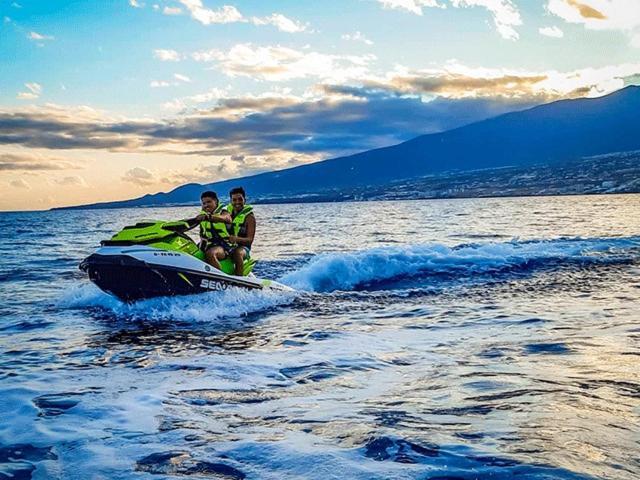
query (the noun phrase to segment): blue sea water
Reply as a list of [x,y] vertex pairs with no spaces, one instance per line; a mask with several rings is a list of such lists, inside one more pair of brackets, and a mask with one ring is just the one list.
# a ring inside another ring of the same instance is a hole
[[258,276],[279,280],[297,289],[294,293],[231,291],[123,304],[92,286],[76,266],[103,240],[122,227],[143,218],[175,219],[190,216],[197,208],[0,213],[0,479],[176,479],[180,478],[251,479],[640,479],[640,195],[629,195],[256,206],[259,236],[254,246]]

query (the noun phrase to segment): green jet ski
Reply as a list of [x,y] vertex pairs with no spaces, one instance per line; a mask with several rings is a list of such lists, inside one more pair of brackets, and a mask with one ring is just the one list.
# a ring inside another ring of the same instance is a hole
[[243,276],[235,276],[233,263],[229,258],[221,261],[222,272],[204,262],[204,254],[186,233],[190,225],[184,221],[172,222],[149,220],[125,227],[110,239],[101,242],[101,248],[81,262],[79,268],[88,274],[90,280],[101,289],[125,302],[130,302],[151,297],[194,294],[210,291],[222,291],[232,287],[251,289],[274,289],[291,291],[292,289],[276,282],[255,277],[252,272],[256,262],[252,259],[245,260]]

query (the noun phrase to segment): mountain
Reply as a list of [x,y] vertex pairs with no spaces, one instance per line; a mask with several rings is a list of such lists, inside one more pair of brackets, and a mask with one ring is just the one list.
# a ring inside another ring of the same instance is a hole
[[397,145],[292,168],[203,185],[187,184],[166,193],[159,193],[130,200],[95,204],[74,208],[107,208],[196,203],[203,189],[212,189],[224,195],[232,187],[240,185],[245,187],[251,200],[285,199],[314,194],[321,196],[343,190],[370,186],[377,187],[393,182],[446,172],[465,171],[506,167],[523,167],[536,164],[551,164],[596,155],[640,149],[640,123],[637,118],[640,107],[640,86],[629,86],[603,97],[563,100],[504,115],[440,133],[424,135]]

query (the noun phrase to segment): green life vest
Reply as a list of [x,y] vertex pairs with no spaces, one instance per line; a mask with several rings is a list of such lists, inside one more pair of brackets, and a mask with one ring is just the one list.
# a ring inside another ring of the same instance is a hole
[[246,236],[246,217],[253,211],[253,207],[247,204],[240,212],[234,215],[233,207],[230,203],[226,208],[232,217],[232,223],[227,225],[227,231],[229,235],[238,236]]
[[[203,220],[205,221],[200,222],[200,237],[207,240],[220,239],[224,240],[228,238],[229,234],[225,223],[219,222],[213,223],[208,220]],[[219,215],[226,208],[220,204],[213,213],[213,215]],[[203,210],[199,213],[206,215],[208,213]]]

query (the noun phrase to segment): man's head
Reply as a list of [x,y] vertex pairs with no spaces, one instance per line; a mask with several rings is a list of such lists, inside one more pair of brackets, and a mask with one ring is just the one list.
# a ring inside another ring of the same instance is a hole
[[233,207],[236,212],[240,211],[244,207],[246,200],[246,193],[242,187],[235,187],[230,192],[230,197],[231,203]]
[[218,205],[218,198],[216,193],[212,191],[206,191],[201,194],[201,199],[202,209],[208,213],[213,213]]

